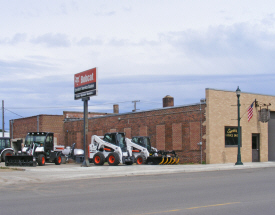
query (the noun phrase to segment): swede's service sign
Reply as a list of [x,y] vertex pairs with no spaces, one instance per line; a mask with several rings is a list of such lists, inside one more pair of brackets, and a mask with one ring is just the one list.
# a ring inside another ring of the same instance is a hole
[[80,73],[74,75],[74,90],[75,100],[87,97],[96,96],[97,94],[97,68],[93,68]]

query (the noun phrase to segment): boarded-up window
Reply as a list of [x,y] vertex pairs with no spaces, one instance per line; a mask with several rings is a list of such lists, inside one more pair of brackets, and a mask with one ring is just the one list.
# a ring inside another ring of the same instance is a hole
[[104,134],[103,135],[103,130],[97,130],[96,133],[97,136],[103,136]]
[[199,150],[200,148],[198,144],[200,141],[200,122],[190,122],[190,150]]
[[131,128],[124,128],[124,130],[126,138],[132,139],[130,138],[132,138],[131,133]]
[[165,150],[165,125],[157,125],[156,128],[156,146],[158,150]]
[[83,148],[83,142],[81,140],[82,138],[81,137],[82,133],[81,132],[77,132],[76,144],[76,148]]
[[173,150],[182,150],[182,124],[180,123],[173,123],[172,126],[172,140]]
[[147,126],[141,126],[140,128],[139,135],[142,136],[147,136]]

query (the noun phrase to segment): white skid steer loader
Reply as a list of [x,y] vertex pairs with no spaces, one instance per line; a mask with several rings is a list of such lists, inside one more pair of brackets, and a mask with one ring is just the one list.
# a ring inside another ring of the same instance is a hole
[[90,162],[95,164],[96,165],[103,165],[107,161],[109,165],[114,166],[121,164],[132,165],[134,162],[134,158],[132,154],[131,150],[128,149],[125,140],[125,134],[123,133],[107,133],[103,136],[105,137],[94,135],[93,135],[91,139],[91,143],[89,147],[89,158]]

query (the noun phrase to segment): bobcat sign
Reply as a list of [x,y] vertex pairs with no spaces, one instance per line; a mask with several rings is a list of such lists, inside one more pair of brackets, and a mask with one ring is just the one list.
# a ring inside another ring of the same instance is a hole
[[74,75],[74,90],[75,100],[87,97],[96,96],[97,94],[97,68],[93,68],[80,73]]

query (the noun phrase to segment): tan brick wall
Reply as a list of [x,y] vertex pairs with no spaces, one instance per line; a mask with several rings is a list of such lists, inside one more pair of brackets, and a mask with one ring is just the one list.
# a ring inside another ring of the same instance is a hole
[[[206,163],[235,163],[237,160],[237,147],[225,147],[225,126],[238,126],[237,115],[237,97],[235,92],[225,91],[220,90],[206,89],[206,123],[205,121],[206,129],[206,136],[205,134],[206,142]],[[240,96],[240,115],[242,118],[240,122],[242,129],[242,141],[241,154],[242,162],[252,162],[252,145],[251,141],[253,133],[260,133],[260,161],[264,162],[268,161],[268,123],[263,123],[258,121],[258,112],[260,108],[254,106],[253,111],[253,117],[248,123],[247,112],[248,107],[256,100],[262,103],[271,103],[270,110],[275,112],[275,97],[263,95],[247,93],[242,92]]]

